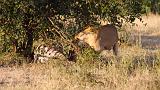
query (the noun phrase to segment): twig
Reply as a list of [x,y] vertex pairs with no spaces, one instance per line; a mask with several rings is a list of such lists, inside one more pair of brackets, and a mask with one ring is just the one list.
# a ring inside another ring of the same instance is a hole
[[[57,29],[59,29],[59,28],[55,26],[52,20],[48,17],[49,20],[52,24],[55,29],[54,30],[60,35],[63,40],[64,38],[61,34]],[[53,30],[53,29],[52,28],[52,30]]]
[[[64,40],[64,42],[70,44],[76,50],[76,54],[79,51],[79,48],[75,45],[72,43],[72,41],[69,40],[67,40],[67,38],[65,37],[66,35],[63,32],[60,31],[57,31],[60,30],[57,26],[54,25],[53,21],[49,17],[48,18],[51,23],[55,29],[54,29],[60,36]],[[52,29],[53,30],[53,29]],[[57,29],[58,29],[58,30]]]

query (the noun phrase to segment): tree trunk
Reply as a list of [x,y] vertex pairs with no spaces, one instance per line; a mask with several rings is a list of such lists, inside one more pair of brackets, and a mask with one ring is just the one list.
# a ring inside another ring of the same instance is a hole
[[13,50],[11,50],[15,53],[18,53],[18,39],[12,38],[13,37],[10,38],[13,46]]
[[25,43],[27,43],[24,53],[25,51],[25,55],[26,57],[31,56],[32,52],[33,40],[33,31],[34,30],[30,29],[26,31],[26,37],[27,35],[26,39],[27,37],[27,42]]
[[[25,14],[25,17],[23,21],[23,27],[25,30],[26,31],[26,37],[25,37],[25,40],[23,41],[23,44],[25,44],[23,45],[24,48],[23,53],[25,57],[31,57],[32,56],[32,46],[33,46],[33,27],[30,25],[30,21],[31,21],[31,15],[28,13]],[[25,45],[25,46],[24,45]]]

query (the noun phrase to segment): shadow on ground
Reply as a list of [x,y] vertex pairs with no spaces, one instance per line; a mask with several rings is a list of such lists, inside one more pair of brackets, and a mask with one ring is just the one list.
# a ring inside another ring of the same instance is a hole
[[143,48],[148,49],[154,50],[160,48],[160,36],[151,36],[143,35],[145,36],[141,36],[141,43]]

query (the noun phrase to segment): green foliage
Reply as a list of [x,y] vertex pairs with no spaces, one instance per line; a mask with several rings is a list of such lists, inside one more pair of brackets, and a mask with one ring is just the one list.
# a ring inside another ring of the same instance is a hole
[[154,14],[160,13],[160,0],[143,0],[143,6],[142,4],[143,10],[141,10],[145,13],[149,13],[152,12]]
[[[4,46],[6,50],[3,51],[6,51],[7,49],[6,47],[11,45],[13,44],[15,45],[17,50],[16,52],[30,52],[25,54],[27,54],[31,53],[31,49],[33,41],[34,36],[36,36],[37,31],[44,28],[45,26],[45,24],[44,23],[42,27],[42,23],[43,17],[40,17],[37,9],[34,4],[34,1],[32,0],[25,1],[21,0],[5,0],[1,1],[2,14],[0,18],[1,19],[1,23],[0,23],[2,27],[1,28],[1,33],[5,33],[2,36],[2,41],[4,41]],[[6,42],[7,41],[9,42]]]
[[[4,52],[10,49],[13,44],[16,48],[16,52],[19,52],[24,54],[25,55],[31,54],[32,50],[32,47],[34,40],[43,39],[45,40],[49,38],[58,41],[62,43],[67,43],[63,41],[70,39],[71,38],[72,38],[75,33],[81,31],[84,26],[92,24],[96,25],[101,24],[96,22],[103,19],[105,19],[109,21],[109,22],[118,26],[122,26],[120,25],[125,21],[133,23],[132,22],[136,19],[134,18],[139,18],[142,12],[142,4],[143,4],[141,0],[106,0],[71,0],[35,0],[2,0],[0,3],[1,10],[0,11],[2,13],[0,16],[0,26],[1,40]],[[70,22],[74,23],[70,26],[66,23],[70,23]]]

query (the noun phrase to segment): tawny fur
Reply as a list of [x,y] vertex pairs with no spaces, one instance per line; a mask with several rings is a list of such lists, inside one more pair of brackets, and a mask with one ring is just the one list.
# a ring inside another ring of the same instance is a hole
[[113,49],[114,54],[117,55],[118,53],[118,35],[116,27],[112,25],[108,24],[109,25],[105,25],[98,28],[97,29],[93,27],[89,27],[85,29],[85,30],[81,32],[77,35],[76,34],[75,39],[77,39],[84,42],[88,44],[96,51],[109,50]]

